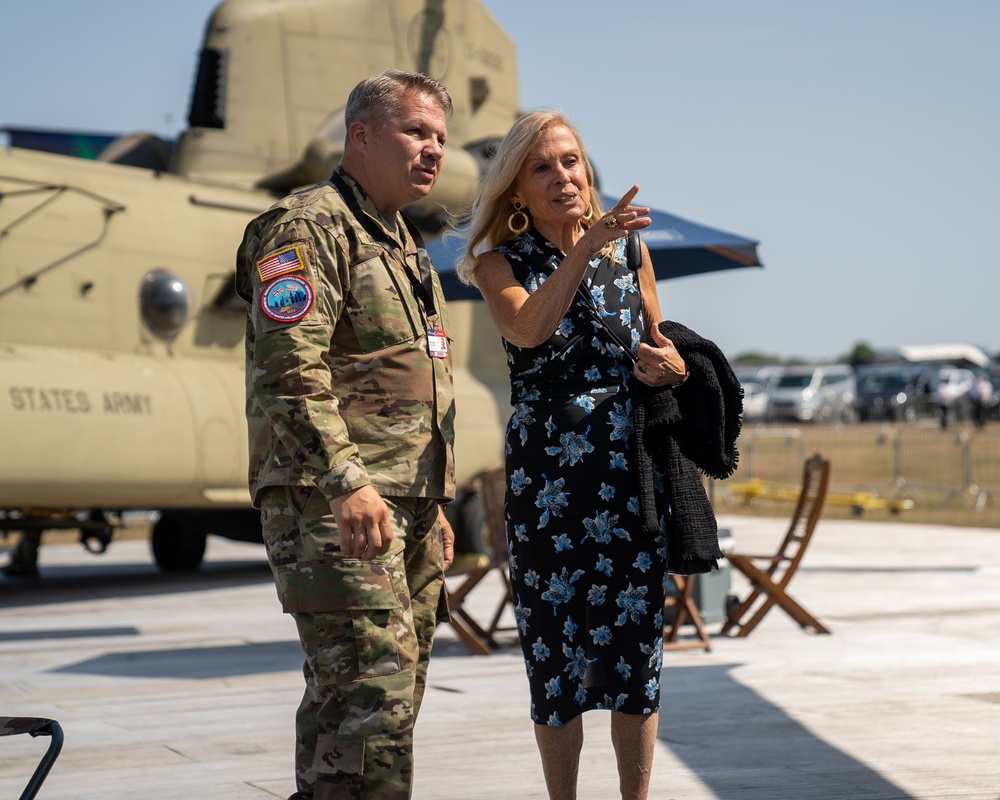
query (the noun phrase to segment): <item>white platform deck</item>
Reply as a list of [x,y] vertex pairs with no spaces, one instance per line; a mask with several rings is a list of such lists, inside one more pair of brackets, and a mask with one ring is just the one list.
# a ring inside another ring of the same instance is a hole
[[[823,520],[791,593],[834,631],[829,637],[806,634],[776,608],[747,640],[713,637],[713,651],[667,652],[663,677],[663,706],[651,797],[667,800],[880,800],[889,798],[987,800],[1000,799],[1000,531]],[[117,541],[103,558],[91,557],[75,544],[43,547],[39,581],[0,579],[0,715],[52,717],[64,727],[66,744],[39,796],[45,800],[153,798],[166,800],[284,798],[291,794],[291,719],[300,694],[299,655],[293,624],[280,613],[262,551],[256,546],[213,539],[202,571],[183,577],[158,574],[142,541]],[[490,657],[471,657],[446,626],[439,631],[425,705],[417,727],[416,800],[545,798],[519,653],[510,648]],[[619,796],[605,713],[587,714],[580,800],[605,800]],[[0,798],[17,798],[48,742],[16,736],[0,738]],[[722,519],[743,551],[773,550],[784,523],[732,516]],[[472,595],[485,611],[493,606],[493,586]]]

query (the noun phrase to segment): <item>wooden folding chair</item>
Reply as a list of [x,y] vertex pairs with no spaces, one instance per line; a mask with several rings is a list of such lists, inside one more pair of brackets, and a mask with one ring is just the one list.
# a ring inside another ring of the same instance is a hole
[[[830,461],[817,452],[805,461],[801,487],[787,533],[777,552],[772,555],[755,555],[727,552],[726,556],[732,566],[744,575],[751,583],[751,590],[748,596],[729,613],[721,632],[726,633],[736,628],[738,638],[747,636],[773,606],[778,605],[805,629],[812,628],[817,634],[831,632],[788,594],[787,587],[798,568],[813,535],[822,512],[829,482]],[[747,617],[758,599],[763,599],[751,616]]]
[[[503,466],[478,473],[472,480],[480,499],[484,516],[483,525],[490,551],[488,563],[465,572],[465,580],[457,587],[449,592],[449,608],[451,616],[451,624],[462,641],[475,655],[488,655],[499,646],[495,636],[498,632],[516,630],[514,626],[500,628],[500,621],[506,607],[512,603],[512,590],[507,569],[507,550],[504,513],[506,474]],[[503,593],[489,622],[484,627],[473,617],[465,605],[468,594],[495,570],[499,573],[503,589]]]
[[[684,576],[671,574],[670,576],[675,588],[675,593],[666,598],[663,615],[663,648],[667,650],[688,649],[703,649],[708,652],[712,650],[710,639],[705,629],[698,609],[692,595],[697,575]],[[694,626],[697,633],[697,639],[679,639],[680,627],[688,622]]]

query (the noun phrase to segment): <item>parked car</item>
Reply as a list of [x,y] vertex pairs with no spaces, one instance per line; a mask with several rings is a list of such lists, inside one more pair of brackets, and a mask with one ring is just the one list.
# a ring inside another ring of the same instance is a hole
[[914,422],[919,418],[934,418],[937,407],[934,391],[936,384],[936,369],[930,365],[905,363],[892,363],[860,366],[855,371],[857,390],[857,409],[860,420]]
[[763,367],[751,369],[740,368],[736,370],[736,375],[744,390],[743,405],[743,421],[756,422],[765,420],[767,416],[767,405],[769,389],[773,386],[779,370],[775,367]]
[[987,412],[988,419],[1000,419],[1000,370],[995,369],[988,372],[987,376],[990,381],[993,388],[992,395],[988,403]]
[[850,422],[857,418],[856,404],[857,392],[853,368],[844,364],[782,366],[768,394],[767,413],[769,421],[790,420],[804,422]]
[[975,376],[971,370],[952,366],[943,366],[938,369],[934,390],[939,419],[943,416],[945,407],[948,409],[948,415],[952,421],[963,421],[971,418],[971,400],[969,396],[969,391],[973,384]]
[[755,422],[764,420],[766,416],[768,395],[764,386],[755,379],[747,379],[740,382],[744,390],[743,403],[743,420],[749,422]]

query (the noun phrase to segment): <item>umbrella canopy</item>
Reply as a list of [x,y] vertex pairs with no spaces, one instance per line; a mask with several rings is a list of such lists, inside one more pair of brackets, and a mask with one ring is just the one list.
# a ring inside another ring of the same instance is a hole
[[[651,225],[640,234],[650,254],[657,280],[662,280],[734,268],[762,266],[757,254],[757,241],[698,224],[657,209],[650,209]],[[426,246],[440,278],[447,300],[480,299],[478,290],[460,283],[455,272],[455,264],[465,244],[463,237],[440,237]],[[618,198],[602,195],[606,208],[612,207]]]

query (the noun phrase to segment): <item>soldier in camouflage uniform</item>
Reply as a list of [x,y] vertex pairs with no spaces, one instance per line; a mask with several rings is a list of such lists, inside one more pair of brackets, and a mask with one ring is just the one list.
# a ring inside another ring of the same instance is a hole
[[452,370],[443,295],[416,229],[399,213],[402,206],[427,195],[439,175],[451,99],[442,85],[426,76],[390,71],[365,80],[352,91],[345,112],[347,139],[343,159],[330,180],[282,200],[248,225],[238,256],[237,289],[249,306],[246,342],[251,494],[261,512],[265,543],[283,610],[293,615],[304,650],[305,692],[296,716],[296,798],[409,798],[412,778],[412,730],[423,694],[432,636],[438,622],[448,616],[443,574],[453,556],[453,536],[441,506],[454,497]]

